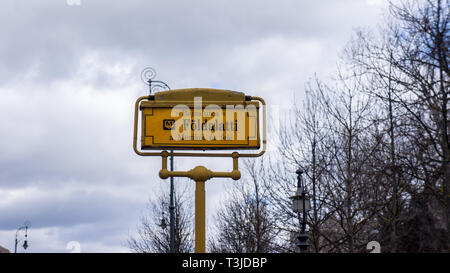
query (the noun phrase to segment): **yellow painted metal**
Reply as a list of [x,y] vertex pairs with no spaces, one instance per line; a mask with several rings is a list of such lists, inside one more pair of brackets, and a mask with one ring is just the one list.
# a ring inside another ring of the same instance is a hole
[[166,151],[161,152],[162,162],[162,168],[159,173],[160,179],[166,179],[170,177],[186,177],[190,178],[195,181],[206,181],[214,177],[218,177],[231,178],[234,180],[240,180],[241,174],[238,168],[238,163],[239,153],[235,152],[232,153],[233,163],[233,170],[230,172],[215,172],[205,168],[201,166],[195,168],[188,171],[169,171],[167,168],[167,159],[170,153]]
[[[205,215],[205,181],[197,180],[195,182],[196,186],[195,193],[195,253],[205,253],[206,234]],[[203,168],[205,167],[199,166],[196,168]]]
[[199,88],[180,89],[155,93],[153,99],[142,102],[140,106],[142,113],[142,120],[141,149],[145,150],[152,149],[187,149],[194,150],[217,149],[260,149],[259,122],[259,102],[247,100],[244,93],[226,90]]
[[[138,113],[142,101],[146,99],[151,102],[152,97],[146,96],[138,98],[135,105],[133,143],[133,149],[138,155],[145,156],[161,156],[162,160],[162,167],[159,173],[160,178],[165,179],[172,177],[188,177],[196,182],[195,205],[195,249],[196,253],[204,253],[206,236],[205,227],[205,182],[214,177],[227,177],[236,180],[240,179],[241,175],[238,166],[238,161],[239,157],[259,157],[265,153],[267,141],[266,138],[266,103],[261,97],[246,97],[243,93],[235,92],[234,93],[222,92],[221,95],[215,92],[216,97],[209,98],[209,102],[214,102],[218,103],[223,101],[240,103],[243,99],[248,102],[256,100],[262,103],[263,117],[263,137],[262,141],[263,145],[261,150],[257,153],[242,153],[234,152],[230,153],[174,152],[163,151],[155,152],[143,152],[137,149]],[[229,172],[214,172],[202,166],[198,166],[188,171],[169,171],[167,168],[167,158],[170,156],[204,157],[231,157],[233,160],[233,169]],[[174,93],[164,92],[156,93],[154,99],[161,98],[165,98],[173,103],[177,101],[186,103],[185,99],[192,97],[187,90],[182,92],[176,97]],[[205,94],[203,89],[190,90],[190,91],[199,92],[204,95]],[[160,104],[163,109],[166,105]],[[145,105],[146,101],[142,103]]]
[[[140,151],[137,147],[138,117],[140,103],[145,99],[149,100],[151,98],[148,96],[143,96],[138,98],[135,104],[134,122],[133,139],[133,148],[136,154],[143,156],[161,156],[161,152],[144,152]],[[238,157],[258,157],[264,154],[266,150],[267,143],[266,132],[266,103],[262,98],[258,97],[250,96],[249,99],[252,100],[257,100],[261,102],[262,106],[262,112],[263,116],[262,121],[263,126],[262,131],[263,135],[262,142],[262,149],[257,153],[240,153]],[[228,153],[192,152],[171,152],[169,156],[175,156],[198,157],[232,157],[232,153]]]
[[[183,117],[175,118],[171,117],[172,108],[144,108],[142,112],[143,118],[141,145],[141,149],[195,149],[199,150],[212,149],[260,149],[259,130],[255,128],[258,121],[257,111],[255,111],[256,117],[236,118],[240,115],[245,116],[244,110],[236,110],[236,112],[244,112],[241,114],[239,113],[230,121],[226,119],[226,111],[222,112],[223,117],[219,120],[211,117],[207,118],[198,118],[194,117],[194,110],[190,109],[188,117]],[[212,128],[216,127],[220,127],[219,133],[221,139],[216,139],[216,130],[205,131],[200,128],[208,125]],[[177,120],[180,122],[178,131],[166,128],[175,126]],[[237,128],[242,125],[241,121],[243,125],[241,134]],[[195,134],[200,135],[201,139],[195,139]],[[174,139],[173,134],[178,136],[181,139]],[[189,132],[182,130],[188,127]],[[207,133],[211,139],[206,138]],[[190,139],[184,139],[187,135]]]
[[166,151],[161,152],[162,160],[162,168],[159,173],[160,178],[165,179],[169,177],[188,177],[195,181],[196,185],[195,196],[195,253],[204,253],[205,251],[206,238],[205,233],[205,182],[214,177],[228,177],[237,180],[241,178],[241,174],[238,168],[238,162],[239,154],[236,152],[232,153],[233,163],[233,170],[230,172],[214,172],[202,166],[198,166],[188,171],[169,171],[167,168],[167,159],[170,154]]

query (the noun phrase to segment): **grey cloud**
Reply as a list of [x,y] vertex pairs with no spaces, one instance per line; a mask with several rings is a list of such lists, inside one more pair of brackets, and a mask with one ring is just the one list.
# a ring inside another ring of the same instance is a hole
[[60,191],[52,191],[46,194],[41,193],[36,196],[28,196],[0,207],[0,213],[2,220],[0,223],[0,229],[14,229],[26,219],[31,220],[33,228],[52,227],[65,227],[83,224],[92,224],[106,222],[110,223],[113,219],[117,223],[121,222],[126,223],[133,219],[135,215],[139,214],[142,203],[131,200],[125,199],[100,191],[92,191],[74,190],[62,195]]
[[342,25],[347,25],[360,16],[361,1],[255,1],[126,1],[82,1],[81,6],[69,6],[62,0],[33,2],[27,1],[9,1],[3,4],[0,19],[0,35],[5,38],[0,48],[1,65],[0,69],[3,81],[12,78],[18,78],[33,65],[38,65],[39,73],[39,80],[51,80],[73,76],[81,56],[91,50],[106,52],[105,59],[119,60],[125,56],[135,56],[141,66],[150,63],[154,64],[169,63],[188,63],[194,66],[226,57],[229,50],[260,38],[281,35],[306,39],[323,39],[333,41],[340,38]]

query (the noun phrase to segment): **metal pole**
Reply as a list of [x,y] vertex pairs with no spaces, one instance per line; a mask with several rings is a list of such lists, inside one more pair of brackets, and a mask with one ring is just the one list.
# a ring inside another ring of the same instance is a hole
[[14,253],[17,253],[17,246],[19,242],[18,238],[18,234],[20,230],[26,229],[25,234],[25,241],[27,236],[27,232],[28,226],[26,225],[24,226],[20,226],[22,227],[17,228],[15,236],[15,246]]
[[205,231],[205,181],[200,180],[196,180],[195,199],[195,253],[205,253],[205,238],[206,240]]
[[[170,200],[169,204],[170,226],[170,240],[169,249],[170,253],[174,253],[175,251],[174,247],[175,243],[174,244],[175,232],[175,219],[174,211],[175,207],[174,202],[174,178],[170,176]],[[152,93],[152,80],[151,78],[147,81],[149,88],[149,95],[153,94]],[[174,155],[170,156],[170,171],[174,170],[173,160],[173,156]],[[161,82],[162,83],[166,85],[169,90],[170,88],[165,83]],[[171,150],[171,154],[173,154],[173,150]],[[160,81],[155,81],[158,82]]]
[[[169,206],[170,218],[170,253],[174,253],[174,249],[175,229],[175,218],[174,211],[175,207],[174,202],[174,178],[170,176],[170,202]],[[174,171],[173,157],[174,156],[170,156],[170,171]],[[170,152],[173,153],[173,151]]]
[[305,203],[306,193],[304,187],[302,189],[302,194],[303,210],[303,217],[301,232],[304,233],[305,233],[306,225],[306,208]]
[[[299,233],[298,237],[299,243],[298,245],[300,249],[300,253],[308,253],[308,247],[309,245],[307,241],[309,236],[306,232],[306,202],[306,192],[304,184],[301,177],[303,170],[299,169],[296,173],[298,174],[298,187],[301,187],[302,191],[301,196],[302,194],[303,212],[302,210],[303,215],[302,219],[300,235]],[[298,216],[300,216],[300,213],[298,213]],[[299,219],[300,221],[300,217],[298,217]]]
[[238,161],[239,155],[236,151],[232,154],[233,158],[233,171],[229,172],[214,172],[202,166],[198,166],[188,171],[169,171],[167,168],[167,159],[169,156],[169,152],[165,151],[160,153],[162,160],[162,167],[159,173],[160,178],[165,179],[172,177],[188,177],[196,182],[195,197],[195,253],[205,253],[206,238],[205,233],[206,233],[205,222],[205,182],[209,179],[215,177],[227,177],[236,180],[240,179],[241,174],[238,168]]

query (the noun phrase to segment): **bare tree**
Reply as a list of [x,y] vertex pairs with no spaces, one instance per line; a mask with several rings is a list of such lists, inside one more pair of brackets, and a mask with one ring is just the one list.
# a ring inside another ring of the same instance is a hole
[[311,190],[312,210],[308,218],[313,252],[352,252],[365,251],[365,245],[372,239],[382,240],[387,251],[445,251],[449,244],[449,202],[450,164],[449,159],[448,74],[448,33],[449,9],[448,0],[432,1],[406,1],[398,5],[390,4],[391,19],[382,29],[379,38],[368,32],[358,32],[355,39],[349,45],[333,86],[327,85],[318,80],[308,85],[306,103],[292,112],[293,121],[283,126],[279,133],[279,153],[269,155],[264,181],[271,210],[275,216],[279,237],[286,238],[286,244],[280,243],[279,251],[296,251],[290,235],[298,232],[298,226],[288,198],[294,191],[296,168],[301,167],[306,168],[307,186]]
[[[169,228],[170,220],[168,207],[169,193],[167,190],[157,195],[155,199],[149,201],[148,206],[149,209],[148,214],[142,217],[137,229],[137,233],[136,237],[130,236],[127,242],[128,247],[134,252],[145,253],[170,253],[170,233]],[[175,190],[174,199],[175,206],[174,253],[188,253],[193,251],[193,237],[192,239],[193,229],[192,227],[193,219],[190,202],[188,198],[186,188],[179,190]]]
[[[369,76],[371,80],[380,83],[384,82],[386,93],[379,89],[373,92],[378,98],[386,100],[399,110],[405,126],[397,131],[410,143],[409,152],[403,154],[391,149],[397,157],[391,156],[391,166],[400,166],[395,160],[401,160],[410,164],[395,174],[409,173],[413,176],[407,188],[412,199],[423,201],[423,206],[414,206],[412,201],[410,205],[411,222],[420,223],[413,218],[435,218],[426,224],[434,226],[427,235],[428,239],[423,241],[423,249],[431,249],[433,243],[435,251],[449,249],[450,239],[450,164],[449,121],[448,106],[449,84],[448,50],[450,42],[448,32],[450,9],[448,1],[444,0],[430,1],[405,1],[398,5],[390,4],[390,21],[378,36],[365,32],[360,32],[354,42],[351,55],[352,64]],[[447,231],[447,239],[439,244],[434,242],[439,229]],[[397,137],[392,129],[391,139]],[[395,198],[401,193],[396,190]],[[398,189],[398,182],[393,184]],[[415,251],[421,251],[420,247]]]
[[276,239],[275,218],[269,212],[269,206],[265,190],[262,186],[261,175],[263,166],[253,161],[245,161],[245,168],[248,174],[243,180],[234,182],[233,188],[229,191],[228,198],[218,211],[215,217],[215,228],[216,232],[215,237],[210,240],[210,248],[212,252],[235,253],[263,253],[274,252],[276,248]]
[[299,231],[299,226],[297,216],[292,210],[292,202],[288,197],[293,195],[296,189],[297,179],[295,172],[299,167],[305,170],[307,188],[310,190],[311,206],[312,210],[308,218],[308,222],[311,236],[309,241],[311,245],[310,252],[321,252],[330,242],[321,231],[321,226],[331,214],[324,205],[323,199],[324,195],[322,176],[327,165],[323,145],[327,133],[324,127],[324,112],[318,101],[318,94],[312,90],[313,83],[309,83],[305,100],[301,106],[295,103],[287,123],[281,125],[279,130],[278,153],[269,154],[269,166],[266,174],[265,187],[268,193],[272,211],[277,218],[277,227],[279,231],[279,236],[285,238],[286,244],[279,244],[279,252],[298,252],[296,238]]
[[338,79],[332,88],[324,85],[318,86],[317,90],[321,95],[321,102],[326,112],[327,126],[328,133],[326,141],[328,163],[326,174],[325,185],[327,206],[334,211],[334,218],[341,231],[341,236],[334,244],[334,251],[343,252],[355,252],[364,251],[367,243],[366,233],[372,228],[375,217],[381,209],[380,204],[381,195],[379,190],[377,177],[372,175],[372,159],[380,144],[380,140],[372,134],[375,123],[372,115],[374,108],[367,96],[361,92],[361,79],[359,74],[344,76],[339,72]]

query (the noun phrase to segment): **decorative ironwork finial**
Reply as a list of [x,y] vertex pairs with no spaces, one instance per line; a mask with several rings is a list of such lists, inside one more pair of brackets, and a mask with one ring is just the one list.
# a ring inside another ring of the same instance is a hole
[[165,82],[161,81],[153,80],[156,76],[157,74],[155,69],[151,67],[147,67],[142,70],[141,75],[141,79],[145,84],[149,86],[149,95],[150,95],[155,92],[160,91],[166,90],[170,90],[170,88]]

